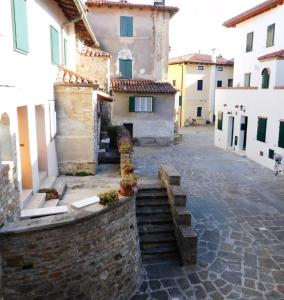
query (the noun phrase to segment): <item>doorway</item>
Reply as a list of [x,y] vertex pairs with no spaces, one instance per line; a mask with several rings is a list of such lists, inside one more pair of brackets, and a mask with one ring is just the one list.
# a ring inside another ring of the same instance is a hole
[[32,189],[33,185],[32,176],[32,170],[30,152],[29,128],[28,119],[28,113],[27,106],[17,107],[18,126],[19,142],[20,153],[21,173],[22,188],[25,189]]
[[228,119],[228,143],[227,143],[229,147],[233,147],[234,145],[234,130],[235,118],[231,116]]
[[247,139],[247,134],[248,122],[248,118],[247,116],[243,116],[242,118],[241,116],[241,132],[240,136],[241,142],[240,140],[241,144],[240,145],[242,146],[242,150],[246,151]]
[[133,123],[124,123],[123,126],[128,130],[130,134],[132,139],[133,139]]

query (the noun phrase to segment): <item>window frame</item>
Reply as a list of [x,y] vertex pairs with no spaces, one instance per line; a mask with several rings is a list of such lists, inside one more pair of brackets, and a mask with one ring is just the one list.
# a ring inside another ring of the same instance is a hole
[[[197,107],[196,116],[196,117],[201,118],[202,118],[203,107]],[[200,116],[199,114],[200,111]]]
[[228,85],[228,87],[233,87],[233,79],[231,78],[229,78],[227,83]]
[[253,50],[254,37],[254,33],[253,31],[248,33],[247,32],[246,43],[246,53],[252,52]]
[[[50,25],[50,39],[51,55],[51,63],[54,65],[59,66],[61,61],[60,58],[61,54],[60,43],[60,36],[59,32],[54,26]],[[57,33],[58,43],[58,61],[55,60],[53,46],[53,38],[52,31],[56,32]]]
[[[203,80],[197,80],[197,91],[203,91],[203,86],[204,88],[203,84],[204,86]],[[200,85],[201,83],[201,87]]]
[[[134,112],[139,113],[152,113],[153,111],[153,96],[134,96],[134,104],[135,102],[134,108]],[[140,99],[140,109],[138,110],[137,102],[139,101]],[[146,100],[147,103],[142,105],[142,100]],[[144,109],[142,109],[142,106],[144,106]],[[149,104],[148,101],[150,100],[151,100]],[[150,110],[149,108],[150,106]],[[148,109],[145,109],[146,108]]]
[[202,65],[198,65],[197,70],[200,71],[204,71],[204,66]]
[[[257,138],[256,136],[257,141],[265,143],[266,141],[267,125],[267,120],[269,120],[265,117],[258,117],[257,134]],[[261,131],[261,122],[263,122],[263,120],[265,125],[264,132],[263,134]]]
[[[221,80],[217,80],[216,87],[218,88],[222,88],[223,86],[223,81]],[[221,82],[221,86],[220,84]]]
[[222,111],[218,111],[217,122],[217,129],[221,131],[223,130],[223,119],[224,113]]
[[[267,49],[269,47],[270,47],[274,46],[275,38],[275,23],[268,25],[267,28],[266,44]],[[273,30],[274,31],[270,31],[271,27]],[[270,34],[272,35],[270,41]]]
[[217,66],[217,71],[219,72],[223,72],[224,71],[224,67],[222,66]]
[[[262,79],[261,88],[264,89],[269,89],[270,81],[270,70],[268,68],[264,68],[262,71],[261,76],[262,74]],[[263,73],[266,72],[267,72],[267,75]],[[266,78],[266,82],[265,80]]]
[[[122,75],[123,80],[124,79],[132,79],[133,77],[133,60],[131,59],[124,59],[120,58],[119,61],[119,75]],[[121,66],[122,62],[131,62],[131,73],[130,75],[132,76],[128,76],[128,74],[125,74],[125,77],[124,74],[122,74],[121,70]]]
[[[120,16],[120,37],[127,37],[125,38],[133,37],[134,35],[134,20],[133,16]],[[125,33],[124,33],[123,29],[125,25],[126,26]],[[131,24],[130,31],[129,28],[129,24]],[[132,21],[129,23],[130,19]]]
[[[244,76],[244,87],[251,87],[251,72],[247,73],[245,73]],[[246,80],[248,77],[248,82]],[[248,83],[248,85],[246,84]]]

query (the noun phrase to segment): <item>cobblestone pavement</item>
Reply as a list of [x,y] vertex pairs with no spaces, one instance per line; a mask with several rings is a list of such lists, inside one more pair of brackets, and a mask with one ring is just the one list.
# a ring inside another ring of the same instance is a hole
[[213,142],[213,127],[192,127],[183,129],[183,142],[178,145],[166,147],[135,147],[135,161],[141,176],[156,176],[161,164],[173,164],[182,176],[182,185],[188,196],[188,204],[193,216],[193,226],[199,237],[198,254],[198,262],[196,266],[182,267],[172,264],[159,265],[154,267],[144,265],[144,273],[141,285],[133,299],[258,299],[284,299],[284,176],[275,177],[272,171],[262,167],[246,158],[237,155],[214,147]]

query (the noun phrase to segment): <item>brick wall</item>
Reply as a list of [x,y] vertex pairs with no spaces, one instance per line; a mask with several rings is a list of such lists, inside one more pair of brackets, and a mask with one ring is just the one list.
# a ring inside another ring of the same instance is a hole
[[3,255],[3,285],[4,299],[38,300],[75,299],[128,299],[133,291],[140,274],[141,262],[135,212],[135,201],[132,197],[121,201],[118,206],[110,208],[104,208],[99,211],[97,205],[89,207],[85,210],[62,215],[11,223],[1,229],[0,234],[0,245]]

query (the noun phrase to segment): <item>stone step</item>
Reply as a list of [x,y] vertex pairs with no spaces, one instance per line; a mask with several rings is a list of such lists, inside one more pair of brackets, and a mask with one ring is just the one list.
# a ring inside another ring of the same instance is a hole
[[170,224],[161,224],[157,225],[149,224],[142,224],[138,226],[138,230],[140,235],[152,233],[173,233],[174,227],[172,223]]
[[54,184],[53,188],[57,191],[59,196],[59,200],[62,200],[64,196],[67,189],[67,186],[65,182],[62,182],[58,181]]
[[171,211],[169,206],[156,206],[150,207],[144,206],[146,207],[138,207],[136,208],[136,212],[137,216],[146,215],[150,215],[157,214],[161,215],[162,214],[171,214]]
[[148,191],[150,192],[146,191],[138,191],[137,198],[138,199],[153,199],[168,198],[168,195],[166,191]]
[[165,192],[166,190],[166,188],[161,184],[149,184],[143,183],[138,185],[138,191],[142,193],[146,193],[159,192]]
[[150,244],[165,243],[174,242],[176,241],[173,232],[168,232],[170,233],[162,233],[148,234],[144,234],[139,237],[141,245],[142,244]]
[[45,203],[46,195],[45,193],[37,193],[31,197],[29,201],[25,202],[25,205],[23,207],[24,210],[29,209],[35,209],[43,207],[44,203]]
[[138,225],[143,224],[164,224],[171,223],[173,222],[172,217],[171,215],[167,216],[163,216],[155,215],[153,216],[139,216],[137,217],[137,221]]
[[169,265],[182,266],[181,258],[179,253],[173,253],[171,254],[162,255],[156,256],[158,255],[151,256],[147,255],[143,256],[142,254],[143,264],[144,265],[159,265],[159,266],[163,264]]
[[50,207],[54,207],[58,206],[59,200],[60,199],[51,199],[53,200],[49,200],[45,201],[44,205],[43,207],[45,208]]
[[153,245],[145,245],[142,247],[141,248],[141,252],[143,256],[147,255],[148,256],[160,255],[167,254],[174,254],[178,255],[178,248],[176,244],[177,243],[167,243],[169,244]]
[[166,198],[162,199],[163,198],[159,199],[136,199],[136,207],[148,207],[161,206],[170,207],[169,204],[168,199]]
[[49,177],[47,177],[40,186],[40,189],[49,189],[53,188],[54,184],[55,184],[56,180],[57,177],[51,176]]
[[19,202],[20,201],[21,208],[25,208],[24,207],[30,200],[33,194],[33,190],[31,189],[25,189],[27,190],[23,190],[20,196]]
[[55,207],[40,208],[34,209],[26,209],[21,211],[21,218],[22,220],[26,219],[35,218],[46,216],[60,214],[69,212],[67,206],[57,206]]

